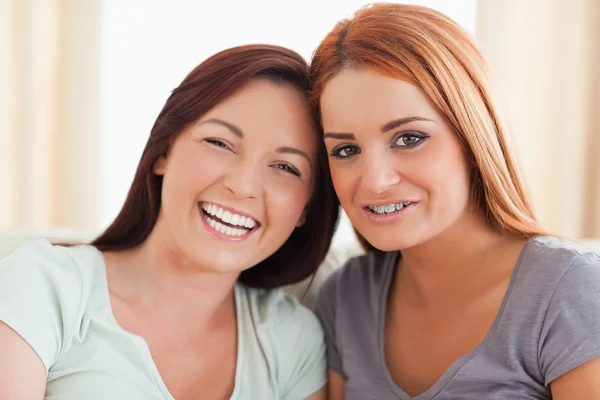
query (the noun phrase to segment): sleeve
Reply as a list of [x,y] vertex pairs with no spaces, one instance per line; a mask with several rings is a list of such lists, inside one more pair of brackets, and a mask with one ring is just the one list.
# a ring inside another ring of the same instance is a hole
[[336,337],[336,313],[337,281],[342,270],[339,270],[331,276],[325,283],[321,289],[317,298],[315,311],[323,327],[327,349],[327,367],[344,376],[341,358]]
[[586,253],[575,258],[558,283],[550,300],[541,333],[539,351],[540,368],[544,377],[546,387],[557,378],[584,363],[600,356],[600,257],[593,253]]
[[79,307],[82,291],[81,276],[76,265],[66,252],[44,240],[40,240],[22,247],[0,261],[0,320],[9,326],[23,338],[39,356],[47,370],[55,363],[63,347],[64,341],[73,327]]
[[286,295],[287,305],[286,316],[281,316],[278,325],[279,354],[283,356],[279,363],[281,367],[280,386],[281,400],[303,400],[323,388],[327,384],[326,369],[326,349],[321,325],[314,314],[290,295]]

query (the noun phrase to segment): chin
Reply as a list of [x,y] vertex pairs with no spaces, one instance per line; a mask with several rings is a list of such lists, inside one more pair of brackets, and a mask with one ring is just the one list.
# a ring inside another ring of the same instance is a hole
[[370,237],[364,236],[367,241],[377,249],[381,251],[387,252],[400,251],[413,247],[421,243],[418,239],[414,238],[410,238],[388,237],[384,238],[378,235],[377,237]]
[[207,253],[201,254],[195,254],[193,259],[195,264],[204,271],[210,271],[224,273],[242,272],[245,268],[247,264],[247,260],[239,254],[223,251],[213,251],[208,252],[210,257],[206,258]]

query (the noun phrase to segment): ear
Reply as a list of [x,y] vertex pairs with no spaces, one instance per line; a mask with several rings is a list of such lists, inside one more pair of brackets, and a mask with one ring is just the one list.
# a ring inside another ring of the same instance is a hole
[[308,206],[306,207],[305,207],[300,217],[296,226],[296,228],[300,227],[304,225],[306,221],[307,211]]
[[153,167],[152,168],[155,175],[160,176],[164,175],[166,169],[167,161],[167,155],[168,154],[164,153],[153,163]]

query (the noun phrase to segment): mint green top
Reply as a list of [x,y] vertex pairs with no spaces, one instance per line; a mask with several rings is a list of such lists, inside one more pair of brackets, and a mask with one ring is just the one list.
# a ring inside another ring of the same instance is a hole
[[[117,324],[110,305],[103,255],[93,246],[57,247],[44,240],[39,240],[24,246],[0,261],[0,319],[22,336],[37,353],[48,371],[47,380],[46,399],[74,400],[104,400],[108,399],[151,400],[174,399],[161,378],[146,343],[141,337],[126,331]],[[322,330],[316,317],[293,297],[278,290],[269,291],[249,288],[237,283],[235,288],[238,334],[238,346],[235,385],[231,400],[304,399],[322,388],[326,382],[325,350]]]

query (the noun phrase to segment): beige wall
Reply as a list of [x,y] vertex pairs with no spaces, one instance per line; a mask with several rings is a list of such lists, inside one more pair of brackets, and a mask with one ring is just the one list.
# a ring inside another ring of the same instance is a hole
[[538,216],[546,227],[559,234],[577,238],[600,236],[600,122],[598,118],[600,111],[600,2],[596,0],[480,0],[478,6],[477,37],[490,63],[493,75],[507,113],[509,123]]
[[0,4],[1,49],[0,53],[1,99],[3,107],[0,111],[0,201],[0,227],[23,226],[47,227],[54,226],[89,227],[94,225],[97,194],[97,146],[99,126],[99,64],[100,0],[43,0],[35,1],[3,0]]

